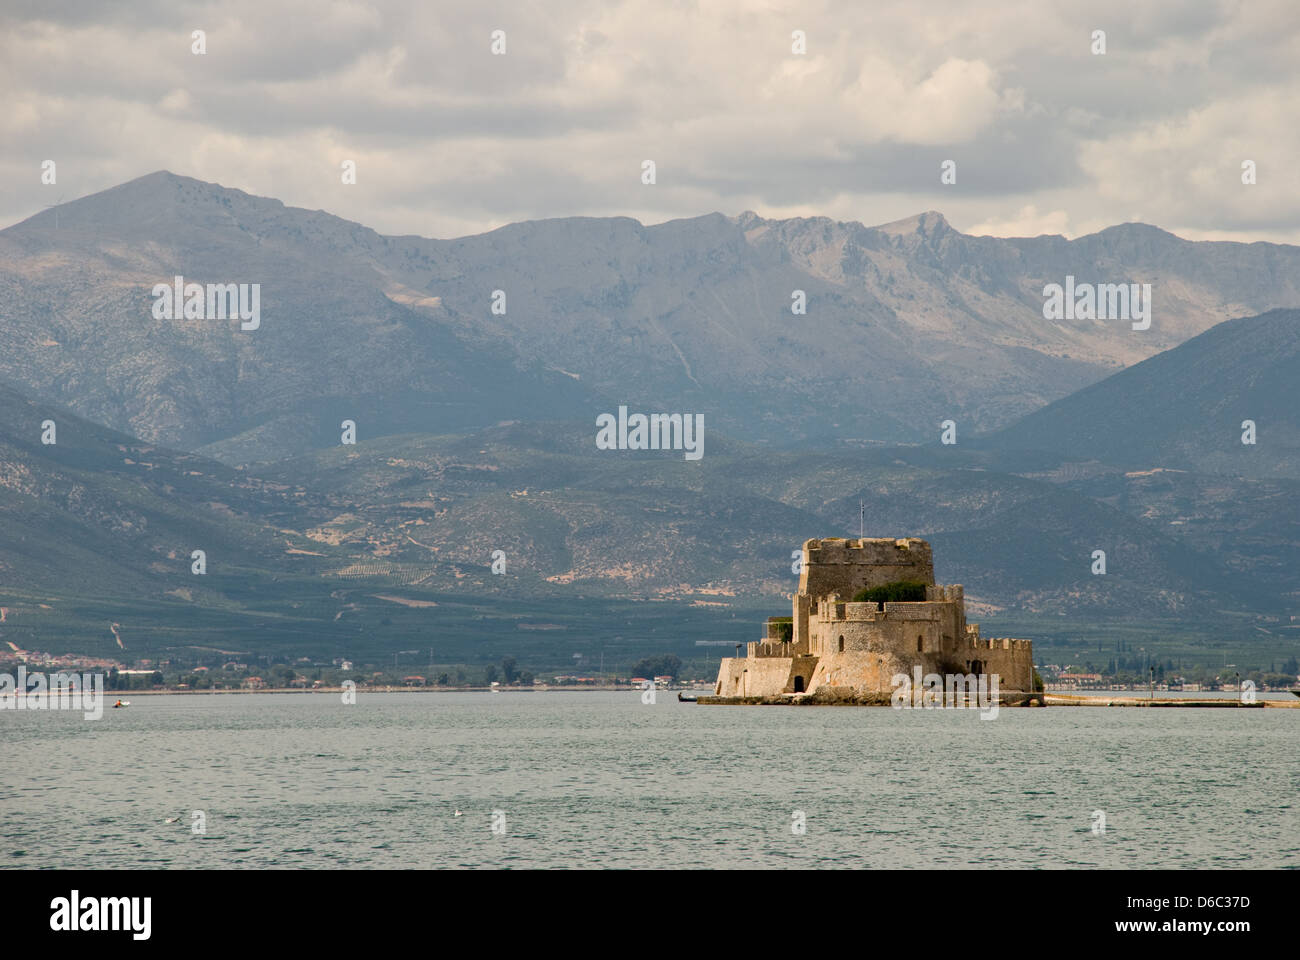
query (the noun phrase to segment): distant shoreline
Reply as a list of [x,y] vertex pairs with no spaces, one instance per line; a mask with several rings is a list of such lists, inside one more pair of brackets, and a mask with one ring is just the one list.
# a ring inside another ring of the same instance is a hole
[[1109,707],[1165,707],[1228,708],[1275,708],[1300,709],[1300,699],[1288,694],[1288,699],[1271,699],[1259,695],[1253,703],[1243,703],[1234,697],[1191,697],[1179,699],[1096,695],[1088,696],[1063,694],[1048,694],[1045,698],[1048,706]]
[[[1253,704],[1243,704],[1234,697],[1152,698],[1128,695],[1039,693],[1043,707],[1227,708],[1252,709],[1300,709],[1300,698],[1271,691],[1273,699],[1261,694]],[[507,687],[408,687],[404,686],[358,687],[355,693],[492,693],[618,692],[640,694],[643,688],[627,685]],[[325,694],[344,694],[343,687],[321,687],[312,689],[292,688],[196,690],[149,690],[105,691],[106,699],[128,699],[133,697],[173,695],[184,696],[207,696],[269,694],[300,695]],[[758,705],[758,699],[717,698],[706,695],[699,702],[716,705]],[[666,696],[681,692],[712,691],[712,685],[655,688]]]
[[[1018,708],[1051,707],[1126,708],[1300,709],[1300,700],[1292,697],[1271,699],[1261,696],[1250,702],[1243,702],[1234,697],[1197,697],[1156,699],[1132,696],[1036,694],[1016,693],[997,697],[999,707]],[[706,706],[772,706],[897,707],[888,695],[880,694],[864,698],[834,699],[819,699],[815,696],[743,697],[701,696],[697,702]],[[952,709],[951,704],[936,704],[925,707],[909,707],[909,709]]]
[[[494,691],[501,693],[610,692],[642,693],[644,688],[631,685],[550,685],[539,687],[457,687],[357,686],[355,693],[486,693]],[[276,688],[254,689],[241,688],[209,690],[105,690],[106,699],[124,699],[139,696],[174,695],[209,696],[255,694],[340,694],[346,691],[341,687],[320,687],[311,689],[297,688]],[[665,694],[675,693],[679,690],[689,692],[712,689],[711,685],[655,688],[657,692]]]

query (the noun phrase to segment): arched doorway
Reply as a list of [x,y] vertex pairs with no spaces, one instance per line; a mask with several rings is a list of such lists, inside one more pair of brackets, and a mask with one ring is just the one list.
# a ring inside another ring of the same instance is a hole
[[794,692],[797,693],[804,692],[805,688],[805,682],[803,676],[796,675],[794,679]]

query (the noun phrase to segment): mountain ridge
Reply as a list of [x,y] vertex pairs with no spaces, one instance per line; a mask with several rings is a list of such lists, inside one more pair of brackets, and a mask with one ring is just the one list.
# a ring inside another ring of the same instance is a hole
[[[134,436],[246,464],[330,445],[342,419],[354,419],[367,435],[476,429],[506,419],[591,417],[625,403],[650,409],[698,412],[721,431],[782,447],[926,442],[951,418],[966,432],[992,430],[1233,316],[1300,302],[1300,247],[1186,241],[1147,225],[1120,225],[1080,239],[975,237],[958,232],[935,210],[876,227],[829,219],[707,215],[646,226],[629,217],[532,220],[453,240],[386,236],[342,218],[161,171],[40,213],[0,232],[0,328],[14,348],[0,359],[0,380]],[[1081,279],[1151,280],[1157,293],[1153,329],[1137,335],[1120,322],[1043,320],[1041,289],[1071,272]],[[265,323],[255,334],[208,322],[156,321],[150,315],[150,289],[179,275],[198,282],[260,282]]]

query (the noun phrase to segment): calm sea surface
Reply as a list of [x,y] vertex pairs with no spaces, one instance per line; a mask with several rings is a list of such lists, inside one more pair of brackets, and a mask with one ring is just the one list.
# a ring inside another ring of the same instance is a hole
[[[1300,710],[1006,708],[991,722],[974,711],[698,706],[661,693],[655,705],[643,705],[637,693],[551,692],[491,694],[363,694],[348,707],[335,695],[136,696],[131,707],[89,722],[78,712],[0,711],[0,867],[976,867],[1300,867]],[[206,834],[190,832],[195,809],[206,814]],[[495,810],[504,812],[505,835],[491,832]],[[1105,835],[1093,833],[1094,810],[1105,813]],[[805,833],[792,833],[795,810],[804,812]]]

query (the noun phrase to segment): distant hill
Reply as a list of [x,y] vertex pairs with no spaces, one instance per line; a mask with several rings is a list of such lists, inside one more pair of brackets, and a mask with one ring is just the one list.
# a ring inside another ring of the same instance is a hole
[[[623,401],[642,409],[704,413],[712,429],[776,446],[930,441],[942,419],[956,418],[965,432],[998,427],[1234,316],[1300,305],[1300,248],[1270,244],[1190,243],[1151,226],[1129,223],[1072,241],[1050,236],[1009,240],[961,235],[935,212],[876,227],[819,218],[783,220],[714,214],[647,227],[627,218],[573,218],[514,224],[484,235],[448,240],[382,236],[356,223],[161,171],[46,211],[0,232],[0,380],[132,435],[240,463],[293,455],[336,443],[341,420],[355,419],[361,436],[462,432],[513,419],[589,419]],[[1123,321],[1043,320],[1043,286],[1070,276],[1092,281],[1153,283],[1156,308],[1151,330],[1136,332]],[[150,288],[177,275],[197,283],[260,282],[262,329],[245,333],[233,321],[155,320]],[[791,313],[793,291],[805,292],[807,314]],[[504,314],[491,310],[496,289],[506,294]]]
[[[128,438],[7,390],[0,392],[0,644],[137,657],[141,651],[386,652],[436,645],[450,663],[516,651],[530,630],[553,631],[544,656],[565,658],[565,638],[658,637],[748,638],[754,609],[779,613],[796,581],[790,554],[810,535],[855,534],[860,500],[868,505],[867,533],[920,535],[934,542],[938,577],[966,584],[972,619],[1027,614],[1117,623],[1189,616],[1200,625],[1234,613],[1246,619],[1281,613],[1298,594],[1296,533],[1274,515],[1300,516],[1300,482],[1253,483],[1169,473],[1129,478],[1112,467],[1077,478],[1045,454],[1037,476],[999,472],[1000,454],[970,449],[921,447],[832,454],[784,453],[710,433],[704,460],[689,463],[676,454],[598,451],[589,425],[570,422],[509,423],[463,435],[382,437],[244,471]],[[208,574],[190,574],[192,549],[207,551]],[[1090,574],[1092,550],[1107,551],[1108,575]],[[56,420],[58,444],[40,444],[40,423]],[[504,552],[507,575],[489,569],[496,549]],[[126,644],[123,652],[108,629],[113,623]]]
[[[1004,451],[1043,450],[1071,458],[1134,468],[1162,468],[1238,477],[1300,479],[1300,414],[1296,411],[1300,385],[1300,310],[1275,310],[1261,315],[1224,322],[1180,345],[1058,401],[977,442],[981,446]],[[1242,444],[1243,422],[1255,421],[1256,443]]]
[[[0,491],[6,499],[4,524],[0,525],[0,569],[8,586],[93,586],[101,579],[106,586],[158,589],[170,581],[163,568],[173,568],[187,586],[202,585],[202,579],[188,580],[190,549],[203,548],[226,564],[234,557],[245,564],[273,549],[264,522],[276,513],[289,514],[291,498],[226,466],[198,456],[158,447],[85,421],[63,409],[31,400],[0,386]],[[53,444],[42,444],[42,423],[53,423]]]
[[[249,595],[273,593],[282,620],[298,599],[292,585],[274,586],[277,580],[319,577],[319,564],[332,550],[286,529],[302,509],[305,491],[283,485],[271,485],[214,461],[136,440],[0,387],[0,642],[25,648],[109,652],[130,648],[141,632],[167,626],[175,637],[187,632],[210,643],[214,637],[233,638],[264,615],[248,616],[256,602]],[[207,574],[195,575],[191,571],[191,551],[206,553]],[[54,422],[54,444],[42,444],[43,423]],[[118,648],[109,625],[117,621],[126,648]]]
[[[1277,609],[1282,604],[1279,578],[1256,579],[1163,524],[1154,524],[1058,483],[996,472],[974,454],[946,461],[925,449],[818,455],[776,452],[716,437],[711,452],[697,464],[672,456],[597,451],[581,425],[533,423],[499,426],[464,437],[391,437],[266,466],[266,479],[288,485],[312,484],[327,505],[312,536],[355,549],[365,548],[427,585],[452,584],[463,590],[519,589],[519,580],[494,577],[488,569],[492,550],[504,550],[516,578],[551,593],[568,587],[586,595],[663,597],[684,603],[770,595],[779,609],[795,581],[789,557],[812,529],[841,536],[856,533],[859,500],[866,502],[869,533],[923,536],[935,544],[937,574],[948,582],[961,582],[983,609],[1121,616],[1184,614],[1188,609]],[[1091,575],[1091,553],[1106,550],[1109,576]]]

